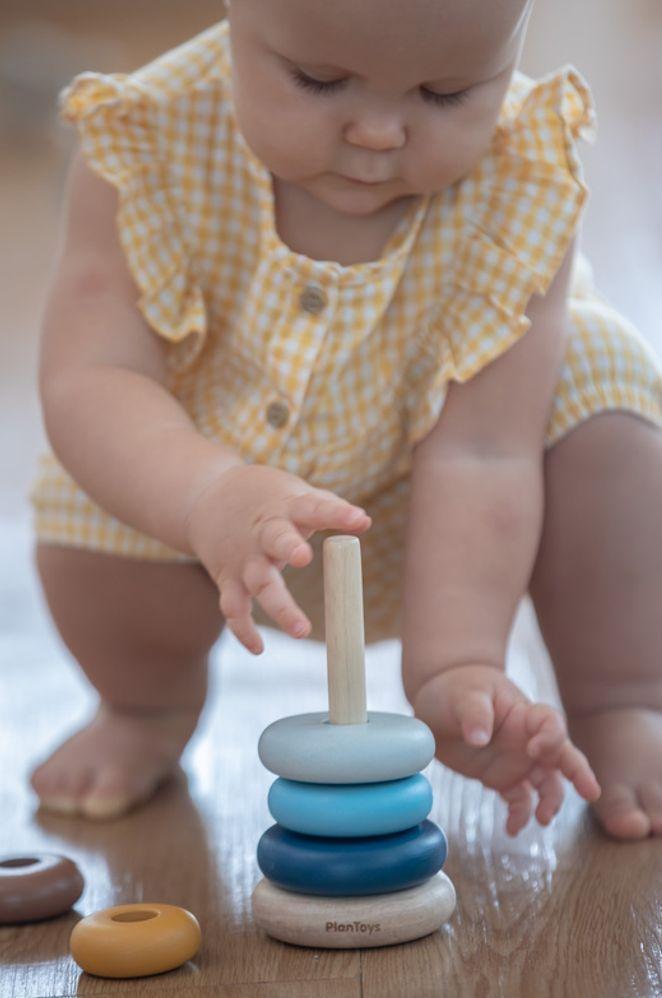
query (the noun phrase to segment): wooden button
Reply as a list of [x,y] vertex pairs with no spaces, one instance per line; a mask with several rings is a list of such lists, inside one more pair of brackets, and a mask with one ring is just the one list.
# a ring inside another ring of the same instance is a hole
[[119,905],[96,912],[80,921],[73,929],[70,939],[71,956],[84,971],[97,976],[115,978],[132,978],[162,973],[177,968],[193,957],[200,947],[201,937],[199,923],[192,913],[176,905],[145,903]]
[[60,854],[39,854],[0,856],[0,924],[14,924],[50,918],[67,912],[84,891],[84,880],[76,864]]
[[287,423],[289,416],[289,408],[285,402],[278,400],[270,403],[266,410],[266,418],[269,424],[275,428],[279,428]]
[[294,945],[327,948],[364,948],[397,944],[420,938],[438,930],[451,916],[456,906],[456,894],[451,880],[443,873],[439,873],[420,886],[387,894],[346,898],[310,896],[283,890],[264,878],[258,883],[252,895],[252,910],[256,924],[274,938]]
[[303,309],[311,313],[316,314],[320,313],[324,308],[327,302],[327,297],[323,289],[318,284],[309,284],[304,289],[300,297],[300,302]]

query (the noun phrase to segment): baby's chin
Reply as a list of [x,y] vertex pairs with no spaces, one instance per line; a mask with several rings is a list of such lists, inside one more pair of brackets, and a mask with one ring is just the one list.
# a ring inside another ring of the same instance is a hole
[[341,213],[354,216],[369,216],[384,209],[395,202],[416,195],[404,187],[400,181],[396,180],[378,184],[365,184],[357,183],[336,174],[328,174],[308,188],[309,192],[327,206]]

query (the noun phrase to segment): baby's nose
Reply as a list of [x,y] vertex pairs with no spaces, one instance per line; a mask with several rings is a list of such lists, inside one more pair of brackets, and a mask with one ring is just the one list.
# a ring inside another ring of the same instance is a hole
[[349,144],[376,151],[385,151],[401,148],[406,142],[406,130],[398,115],[386,113],[368,113],[356,118],[346,125],[344,132],[344,138]]

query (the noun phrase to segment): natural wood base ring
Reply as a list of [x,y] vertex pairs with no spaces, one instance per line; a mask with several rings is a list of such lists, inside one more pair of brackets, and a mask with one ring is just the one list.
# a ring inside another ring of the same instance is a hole
[[257,925],[274,938],[300,946],[331,948],[358,948],[384,946],[410,941],[435,932],[451,915],[457,902],[453,883],[442,871],[423,884],[406,890],[362,897],[322,897],[299,894],[281,889],[266,879],[261,879],[252,895],[253,916]]

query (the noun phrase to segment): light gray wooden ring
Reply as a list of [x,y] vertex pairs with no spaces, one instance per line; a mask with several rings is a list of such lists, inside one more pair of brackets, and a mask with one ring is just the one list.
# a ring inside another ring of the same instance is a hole
[[302,714],[279,719],[264,730],[258,742],[258,754],[265,767],[282,778],[311,783],[344,784],[379,782],[404,778],[424,769],[434,756],[435,742],[432,733],[425,723],[413,717],[400,714],[368,711],[366,724],[329,724],[327,712]]
[[324,897],[303,895],[284,890],[264,878],[257,885],[252,896],[253,917],[256,924],[272,937],[294,945],[328,948],[359,948],[392,945],[418,939],[439,929],[451,917],[456,905],[456,894],[452,881],[441,871],[421,885],[401,891],[364,897]]

